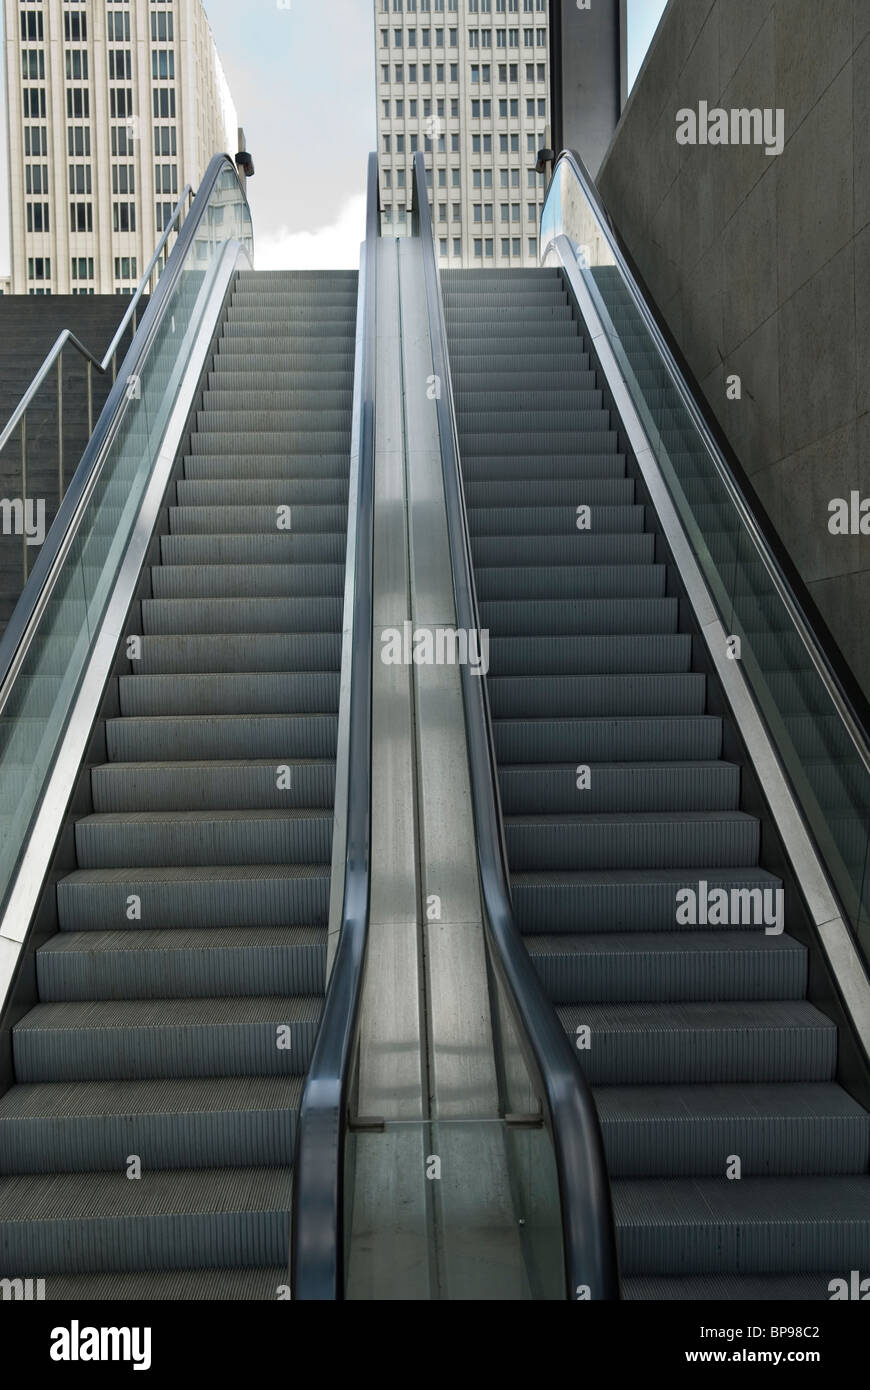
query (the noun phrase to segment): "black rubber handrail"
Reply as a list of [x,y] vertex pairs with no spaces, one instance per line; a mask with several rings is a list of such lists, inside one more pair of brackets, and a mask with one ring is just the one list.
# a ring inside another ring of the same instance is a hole
[[291,1249],[291,1290],[294,1300],[342,1300],[344,1296],[344,1177],[347,1128],[368,932],[370,899],[373,595],[373,541],[376,356],[376,286],[379,203],[377,154],[369,155],[366,231],[362,294],[362,349],[355,563],[353,581],[347,784],[347,834],[341,929],[314,1051],[303,1092],[298,1125],[294,1174]]
[[[111,391],[0,642],[0,709],[4,708],[8,695],[7,684],[22,645],[31,639],[34,620],[57,576],[57,561],[80,505],[105,457],[106,446],[114,435],[121,409],[128,395],[128,380],[140,373],[162,321],[171,295],[181,273],[219,177],[228,168],[238,181],[236,166],[228,154],[217,154],[210,161],[191,208],[132,341]],[[239,182],[239,190],[247,206],[245,191]]]
[[[572,1046],[542,988],[515,921],[510,891],[491,721],[485,681],[465,663],[460,667],[479,873],[484,906],[484,921],[490,962],[512,1008],[520,1042],[543,1104],[544,1119],[552,1139],[558,1176],[565,1269],[565,1298],[619,1299],[620,1294],[611,1194],[599,1121],[592,1095]],[[433,366],[441,387],[436,396],[457,627],[468,632],[481,631],[464,495],[446,329],[423,153],[414,158],[414,227],[422,242]]]
[[563,149],[554,166],[551,188],[562,161],[569,163],[598,219],[603,234],[638,311],[668,369],[707,440],[713,461],[737,501],[738,509],[751,520],[750,533],[762,551],[762,558],[787,594],[798,618],[802,639],[811,650],[809,654],[845,720],[863,763],[870,771],[870,702],[845,658],[776,529],[658,307],[582,159],[575,149]]

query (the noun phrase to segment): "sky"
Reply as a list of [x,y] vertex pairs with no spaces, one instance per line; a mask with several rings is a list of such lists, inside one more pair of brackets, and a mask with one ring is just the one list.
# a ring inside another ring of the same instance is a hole
[[[364,236],[366,157],[377,146],[374,74],[374,18],[371,0],[205,0],[205,6],[257,173],[247,186],[254,220],[257,268],[353,268],[358,264],[360,242]],[[629,80],[632,84],[668,0],[629,0]],[[5,99],[0,105],[0,273],[9,273],[5,114]],[[313,64],[307,55],[319,51],[326,57]]]

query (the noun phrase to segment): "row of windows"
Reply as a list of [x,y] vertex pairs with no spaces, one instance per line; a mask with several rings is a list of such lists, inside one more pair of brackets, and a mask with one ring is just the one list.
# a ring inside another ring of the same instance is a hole
[[[25,169],[25,192],[29,195],[43,195],[49,193],[48,166],[26,164]],[[92,194],[92,172],[90,164],[71,164],[68,168],[69,190],[71,194]],[[116,194],[135,194],[135,165],[112,164],[112,191]],[[178,170],[176,164],[156,164],[155,169],[155,188],[158,193],[178,193]]]
[[[517,12],[547,14],[547,0],[467,0],[468,14],[491,13],[516,13]],[[427,13],[433,12],[441,13],[445,11],[454,12],[458,10],[457,0],[438,0],[403,0],[381,0],[381,8],[383,12],[403,13],[414,14],[418,12]]]
[[[500,243],[502,258],[522,257],[522,238],[502,238]],[[494,258],[494,240],[490,238],[474,239],[474,254],[476,258],[483,258],[485,249],[486,258]],[[527,255],[534,260],[537,256],[537,237],[528,237],[527,242]],[[448,258],[449,238],[439,238],[439,250],[441,258]],[[454,238],[452,244],[454,257],[462,257],[462,238]]]
[[[389,155],[394,152],[398,155],[406,153],[406,137],[411,153],[417,153],[419,146],[419,136],[413,133],[407,137],[402,133],[382,135],[383,153]],[[520,137],[518,133],[500,133],[498,137],[498,152],[503,153],[519,153]],[[472,154],[490,154],[493,150],[493,136],[489,134],[472,134]],[[543,134],[528,133],[526,137],[526,149],[527,153],[536,155],[543,143]],[[460,153],[460,133],[452,132],[449,137],[451,153]],[[446,153],[446,139],[442,135],[437,142],[438,153]],[[432,148],[432,140],[426,135],[423,139],[423,148],[428,153]]]
[[[72,281],[94,280],[94,257],[73,257],[71,261],[71,277]],[[29,257],[28,262],[28,278],[32,280],[47,280],[51,278],[51,257]],[[137,280],[137,257],[114,257],[115,280]],[[93,290],[73,289],[74,293],[93,293]]]
[[[419,112],[419,103],[417,97],[406,100],[401,98],[393,101],[382,100],[382,118],[388,120],[394,115],[399,120],[417,118],[419,113],[425,118],[431,114],[431,100],[427,98],[422,101],[422,113]],[[493,103],[491,98],[476,98],[471,101],[470,107],[472,119],[491,119],[493,112]],[[498,99],[497,105],[498,117],[502,119],[519,119],[519,98]],[[546,117],[547,98],[529,98],[525,100],[526,118]],[[451,99],[451,116],[459,116],[459,99]],[[443,108],[443,102],[439,101],[438,106]],[[444,114],[439,108],[438,114]]]
[[[67,118],[71,120],[90,118],[90,89],[74,87],[67,89]],[[134,113],[133,94],[132,88],[111,87],[109,91],[110,101],[110,115],[115,118],[132,117]],[[25,88],[23,90],[23,114],[25,119],[44,118],[46,114],[46,88]],[[176,96],[174,88],[153,89],[153,114],[155,119],[174,119],[176,115]],[[72,54],[67,53],[68,60]]]
[[[384,188],[388,190],[394,187],[403,189],[410,186],[413,175],[404,169],[385,169],[383,171]],[[436,171],[438,189],[449,187],[457,189],[461,187],[461,171],[458,167],[448,170],[442,167]],[[490,169],[474,169],[472,173],[472,189],[494,189],[494,171]],[[521,188],[521,169],[513,169],[500,169],[498,186],[503,189]],[[526,187],[536,190],[539,185],[538,181],[544,175],[538,175],[534,169],[527,169],[526,174]],[[426,181],[429,188],[433,188],[433,174],[431,170],[426,170]],[[395,172],[395,186],[392,180]]]
[[[172,12],[160,11],[151,11],[151,37],[153,42],[174,42],[174,16]],[[110,42],[131,42],[130,12],[113,12],[109,11],[108,15],[107,36]]]
[[[474,258],[491,258],[494,254],[494,238],[474,238]],[[506,257],[511,255],[522,256],[522,238],[501,238],[501,254]],[[529,237],[527,241],[528,253],[529,257],[537,257],[537,237]]]
[[[26,230],[31,233],[50,232],[49,203],[26,202]],[[69,203],[71,232],[93,232],[93,203],[84,201],[77,201]],[[136,206],[133,202],[113,201],[113,231],[118,232],[136,232]],[[162,202],[157,204],[156,213],[157,230],[161,232],[171,219],[174,204]],[[88,169],[88,191],[90,182],[90,170]]]
[[[73,157],[91,157],[91,132],[89,126],[71,125],[67,129],[68,156]],[[24,126],[24,143],[25,155],[30,158],[48,155],[47,126]],[[156,126],[153,131],[154,151],[155,156],[177,156],[177,131],[175,126]],[[111,131],[111,154],[116,157],[133,156],[135,143],[134,136],[127,126],[112,126]],[[416,136],[413,147],[416,151]],[[403,142],[405,137],[398,137]]]
[[[423,83],[430,82],[432,65],[428,63],[420,64],[412,63],[407,65],[407,79],[410,84],[418,81],[418,65]],[[498,81],[503,84],[509,83],[516,84],[519,80],[519,64],[498,64]],[[533,83],[536,79],[540,82],[546,81],[546,65],[542,63],[535,64],[529,63],[526,66],[526,82]],[[405,64],[394,64],[392,81],[403,83],[405,79]],[[444,82],[445,64],[435,63],[436,82]],[[389,64],[382,64],[382,83],[388,84],[391,80],[391,69]],[[452,70],[457,65],[450,65]]]
[[[470,29],[466,32],[467,46],[471,49],[518,49],[522,46],[527,48],[547,46],[547,28],[533,28]],[[432,48],[439,49],[445,47],[445,29],[435,29],[433,42],[433,32],[425,28],[419,31],[420,41],[418,45],[418,30],[395,28],[391,31],[385,28],[380,30],[381,48],[389,48],[392,35],[392,46],[396,48]],[[446,31],[446,47],[451,49],[458,48],[458,29],[451,28]],[[521,46],[520,37],[521,32],[523,37]]]
[[[127,49],[110,49],[108,56],[108,74],[111,81],[132,81],[133,72],[132,51]],[[87,49],[67,49],[65,53],[65,70],[67,81],[89,81],[89,62]],[[28,81],[45,81],[45,50],[21,49],[22,79]],[[173,50],[152,50],[152,79],[157,80],[175,80],[175,55]]]

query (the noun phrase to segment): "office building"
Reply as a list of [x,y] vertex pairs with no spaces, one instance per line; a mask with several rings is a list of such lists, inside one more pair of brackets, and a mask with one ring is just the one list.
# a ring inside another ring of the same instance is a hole
[[218,151],[237,152],[238,121],[202,1],[107,0],[101,4],[65,3],[61,0],[5,0],[6,64],[11,240],[11,287],[13,293],[129,293],[136,286],[185,184],[197,187],[212,155]]
[[549,0],[374,0],[380,187],[384,226],[403,230],[411,204],[413,154],[421,148],[426,154],[436,238],[443,267],[537,265],[539,224],[546,179],[534,170],[538,150],[547,140],[549,116]]

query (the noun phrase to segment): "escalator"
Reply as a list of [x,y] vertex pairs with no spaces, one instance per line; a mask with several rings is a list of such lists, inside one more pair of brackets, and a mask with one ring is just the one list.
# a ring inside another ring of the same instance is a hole
[[768,933],[755,919],[717,926],[680,921],[674,907],[680,890],[770,893],[785,886],[770,862],[729,715],[688,614],[680,581],[562,269],[447,272],[442,281],[467,518],[481,625],[490,632],[491,656],[487,682],[515,919],[540,978],[594,1090],[610,1172],[624,1298],[827,1298],[829,1281],[870,1265],[870,1114],[838,1081],[838,1023],[808,998],[810,951],[788,930]]
[[[203,316],[202,331],[212,339],[133,600],[37,919],[53,923],[23,968],[11,1018],[7,1091],[0,1101],[0,1272],[11,1278],[43,1276],[49,1298],[274,1299],[287,1296],[294,1152],[304,1080],[314,1046],[325,993],[348,518],[358,280],[357,273],[255,273],[238,254],[215,332]],[[21,698],[7,703],[3,730],[6,758],[31,716],[32,679]],[[228,160],[204,191],[204,210],[240,196]],[[185,300],[167,308],[165,377],[181,362],[177,332]],[[178,285],[184,286],[185,266],[206,259],[194,253],[178,248]],[[88,619],[56,586],[55,609]],[[31,643],[41,674],[51,641]],[[145,383],[127,399],[152,408]],[[202,305],[202,277],[196,270],[190,293]]]

